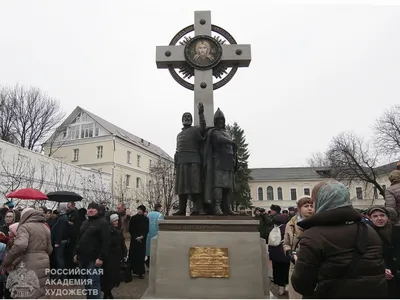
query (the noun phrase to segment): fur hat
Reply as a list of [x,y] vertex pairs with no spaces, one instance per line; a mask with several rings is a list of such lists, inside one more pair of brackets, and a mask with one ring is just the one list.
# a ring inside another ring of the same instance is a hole
[[277,211],[275,212],[280,213],[281,211],[281,207],[278,205],[274,205],[273,203],[270,207],[270,210]]

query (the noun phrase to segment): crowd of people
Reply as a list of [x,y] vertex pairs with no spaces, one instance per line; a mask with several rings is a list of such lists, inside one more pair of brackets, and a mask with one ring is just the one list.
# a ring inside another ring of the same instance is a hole
[[[24,209],[14,208],[14,204],[10,200],[0,210],[0,260],[1,266],[0,299],[20,298],[18,294],[12,294],[12,288],[6,285],[7,277],[14,270],[23,265],[27,270],[33,271],[38,279],[38,286],[29,298],[43,298],[46,294],[46,289],[53,288],[47,283],[52,282],[63,283],[78,278],[83,280],[87,298],[97,299],[102,297],[106,299],[113,299],[112,289],[127,280],[121,266],[127,266],[132,281],[132,274],[143,280],[146,271],[145,266],[150,264],[150,239],[158,234],[158,220],[163,219],[163,215],[159,211],[162,205],[156,205],[155,210],[147,215],[146,206],[140,205],[137,209],[137,213],[131,216],[124,204],[119,204],[114,212],[105,206],[92,202],[85,208],[77,209],[73,202],[59,204],[57,210],[52,210],[45,207],[34,208],[30,207]],[[126,246],[130,239],[129,248]]]
[[[270,211],[260,208],[256,208],[254,218],[259,220],[259,234],[268,244],[270,280],[277,285],[280,296],[288,293],[289,299],[314,298],[400,298],[400,170],[395,170],[390,175],[391,186],[386,189],[385,206],[373,206],[366,210],[357,210],[352,205],[348,188],[335,180],[324,181],[314,187],[310,196],[303,196],[296,202],[297,206],[283,210],[277,205],[271,205]],[[63,282],[72,278],[86,279],[84,287],[86,298],[97,299],[103,297],[108,300],[113,298],[112,290],[123,281],[132,280],[132,274],[143,280],[150,263],[150,240],[158,234],[158,221],[164,218],[160,211],[162,205],[156,205],[154,211],[147,213],[145,206],[140,205],[133,216],[124,204],[119,204],[115,211],[97,203],[91,203],[85,208],[77,209],[73,202],[59,204],[56,211],[43,207],[14,208],[13,202],[9,201],[0,210],[0,299],[21,298],[18,294],[13,294],[13,287],[6,283],[11,273],[23,265],[27,270],[33,271],[37,278],[37,284],[29,298],[41,298],[46,295],[49,279]],[[121,265],[126,266],[131,279],[126,279],[126,267],[121,273]]]
[[[316,298],[361,298],[368,299],[387,298],[400,299],[400,229],[398,212],[400,207],[400,171],[393,171],[390,177],[392,184],[388,192],[393,194],[394,199],[389,198],[389,205],[383,206],[375,205],[366,210],[357,210],[352,205],[348,188],[341,183],[333,180],[321,182],[315,186],[310,196],[303,196],[297,202],[297,207],[292,207],[284,211],[277,205],[272,205],[267,213],[262,207],[255,210],[255,219],[259,220],[259,234],[268,243],[270,280],[277,285],[279,296],[288,293],[289,299]],[[392,207],[396,202],[398,206]]]

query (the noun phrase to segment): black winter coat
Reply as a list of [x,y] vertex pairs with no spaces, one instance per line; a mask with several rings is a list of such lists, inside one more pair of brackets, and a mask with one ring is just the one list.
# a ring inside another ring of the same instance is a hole
[[88,220],[84,221],[81,227],[80,232],[80,237],[77,245],[75,250],[75,254],[79,257],[84,257],[85,259],[89,259],[93,260],[100,259],[104,261],[107,257],[109,253],[110,247],[110,233],[109,224],[103,216],[96,215],[98,216],[89,217]]
[[305,230],[299,244],[298,258],[296,262],[294,272],[291,279],[292,284],[295,290],[306,298],[313,298],[360,299],[377,299],[384,298],[388,291],[385,276],[385,266],[382,257],[382,244],[378,235],[372,227],[365,225],[367,232],[367,242],[366,251],[361,257],[358,264],[352,271],[352,275],[344,282],[338,279],[343,278],[342,274],[345,273],[352,260],[356,242],[358,222],[361,223],[361,215],[352,207],[344,207],[317,213],[297,224]]
[[120,268],[121,268],[121,262],[127,254],[127,248],[125,243],[125,239],[123,235],[121,230],[110,226],[110,248],[108,256],[104,262],[103,267],[104,272],[101,280],[102,290],[108,289],[110,290],[114,287],[118,286],[122,280]]

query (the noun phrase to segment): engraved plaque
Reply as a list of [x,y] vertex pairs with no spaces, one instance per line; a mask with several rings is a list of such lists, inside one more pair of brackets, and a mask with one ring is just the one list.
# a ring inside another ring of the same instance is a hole
[[229,278],[230,272],[229,265],[228,248],[206,247],[190,247],[189,258],[190,260],[189,265],[190,273],[190,277],[195,278]]

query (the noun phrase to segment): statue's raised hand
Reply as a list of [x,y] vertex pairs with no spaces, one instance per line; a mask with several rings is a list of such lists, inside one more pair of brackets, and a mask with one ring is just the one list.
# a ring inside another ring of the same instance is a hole
[[204,107],[203,103],[199,103],[198,106],[198,114],[204,114]]

